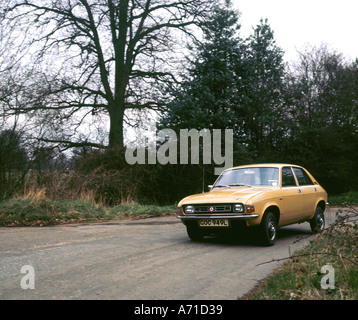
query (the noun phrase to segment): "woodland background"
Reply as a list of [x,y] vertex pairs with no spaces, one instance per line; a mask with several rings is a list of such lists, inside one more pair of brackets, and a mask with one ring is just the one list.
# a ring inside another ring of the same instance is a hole
[[88,197],[95,201],[110,205],[133,201],[145,204],[173,204],[189,194],[200,192],[215,180],[213,165],[194,164],[142,165],[128,165],[123,155],[127,146],[144,142],[132,138],[155,123],[156,129],[234,129],[234,165],[268,162],[292,163],[304,166],[331,195],[358,190],[358,60],[349,61],[340,53],[323,44],[319,47],[308,46],[303,52],[298,52],[296,63],[289,64],[283,60],[284,51],[275,43],[274,33],[267,20],[259,20],[248,39],[240,36],[240,13],[232,9],[231,1],[163,1],[107,0],[29,1],[11,0],[0,3],[0,200],[41,190],[50,199],[73,199]]

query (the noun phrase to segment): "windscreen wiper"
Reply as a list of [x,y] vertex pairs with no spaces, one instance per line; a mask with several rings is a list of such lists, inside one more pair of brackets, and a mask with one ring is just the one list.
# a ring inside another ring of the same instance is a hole
[[231,184],[228,186],[240,186],[251,187],[251,185],[238,183],[236,184]]

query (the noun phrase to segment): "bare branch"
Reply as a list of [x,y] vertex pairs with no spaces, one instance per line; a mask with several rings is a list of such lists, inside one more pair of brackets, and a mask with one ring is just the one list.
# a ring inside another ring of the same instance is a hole
[[66,148],[63,148],[61,149],[62,151],[70,148],[78,147],[82,147],[86,146],[91,147],[103,149],[104,148],[108,148],[108,147],[101,144],[94,143],[85,141],[77,142],[70,141],[66,140],[57,140],[53,139],[39,138],[39,140],[44,142],[51,143],[56,143],[62,145],[66,145]]
[[[11,112],[28,113],[34,111],[69,110],[83,108],[101,109],[108,112],[110,121],[109,144],[122,146],[123,142],[123,121],[126,108],[133,109],[136,105],[139,109],[148,108],[156,110],[162,109],[161,97],[164,93],[151,88],[170,85],[177,82],[175,74],[177,67],[168,63],[170,56],[177,54],[174,46],[181,44],[174,38],[179,34],[192,35],[189,26],[200,25],[210,9],[211,0],[95,0],[38,1],[32,0],[13,0],[11,6],[3,5],[4,9],[3,25],[7,25],[15,43],[19,44],[18,51],[21,55],[21,63],[30,56],[33,63],[44,68],[48,78],[47,88],[39,96],[36,90],[23,87],[25,93],[23,102],[11,108]],[[22,40],[14,40],[20,34]],[[146,92],[146,99],[142,92]]]

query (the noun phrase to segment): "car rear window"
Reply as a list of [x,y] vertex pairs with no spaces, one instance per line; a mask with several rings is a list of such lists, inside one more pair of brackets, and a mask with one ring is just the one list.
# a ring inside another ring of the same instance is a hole
[[313,183],[311,179],[309,177],[305,171],[300,168],[293,168],[293,170],[297,178],[299,185],[312,185]]

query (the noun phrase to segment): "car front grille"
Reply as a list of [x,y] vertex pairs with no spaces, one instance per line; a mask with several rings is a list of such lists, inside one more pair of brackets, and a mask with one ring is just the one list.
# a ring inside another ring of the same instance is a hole
[[228,213],[232,212],[232,210],[231,205],[201,205],[199,206],[195,206],[195,214],[199,214],[216,213]]

